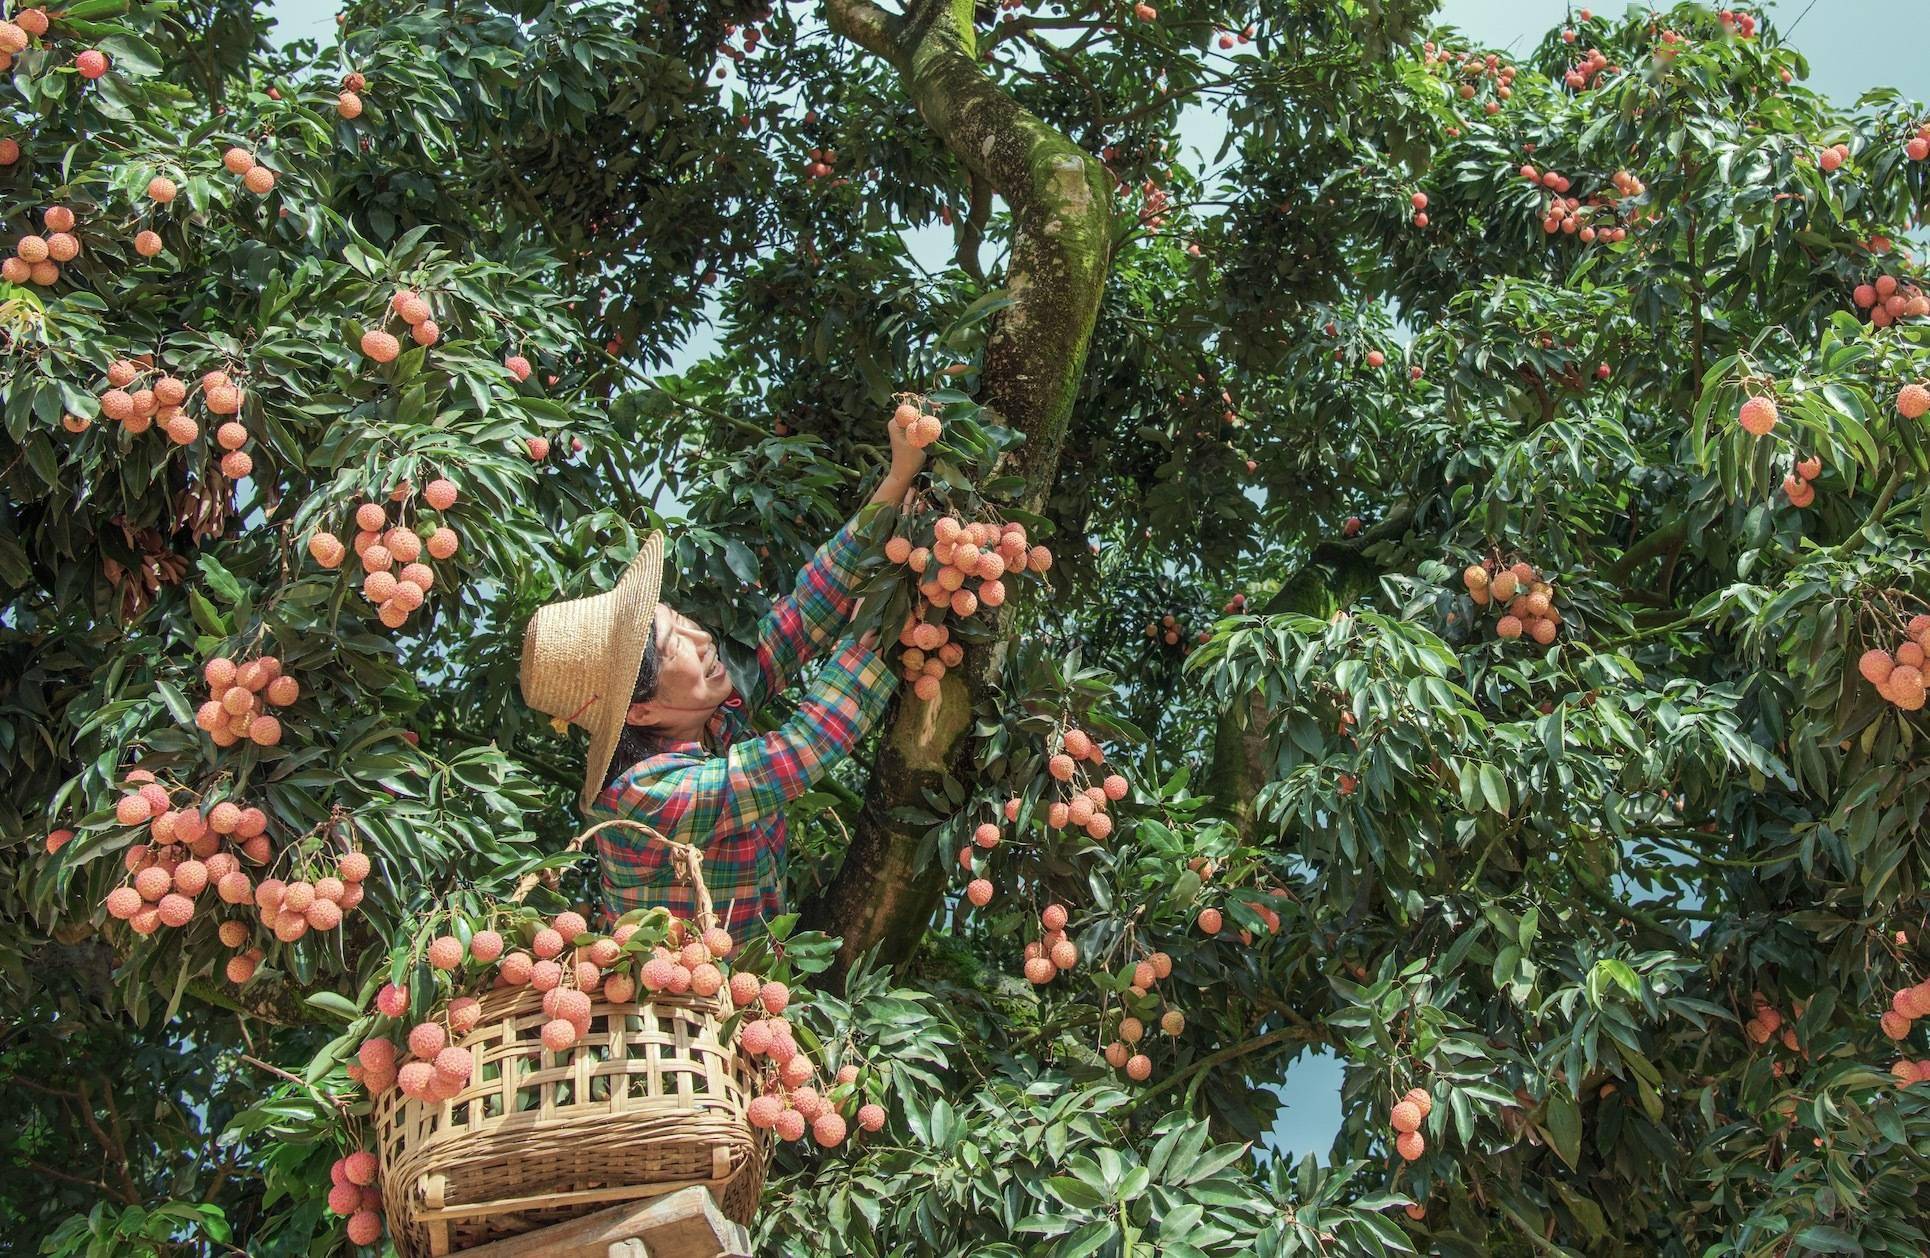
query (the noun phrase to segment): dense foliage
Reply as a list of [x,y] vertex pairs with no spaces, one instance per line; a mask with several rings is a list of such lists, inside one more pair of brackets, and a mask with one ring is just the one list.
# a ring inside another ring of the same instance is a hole
[[[519,627],[541,602],[605,587],[652,525],[671,525],[671,600],[742,650],[769,595],[869,491],[895,394],[929,393],[947,415],[915,541],[939,512],[1023,522],[1057,562],[973,629],[935,707],[906,695],[864,753],[793,806],[792,896],[809,926],[865,946],[820,972],[791,1017],[819,1043],[850,1043],[882,1080],[888,1126],[834,1151],[784,1146],[759,1226],[769,1253],[1922,1254],[1930,1208],[1930,1087],[1910,1087],[1930,1010],[1921,712],[1930,512],[1930,309],[1908,241],[1930,197],[1930,112],[1885,90],[1847,110],[1804,89],[1805,63],[1767,18],[1688,5],[1559,27],[1518,64],[1470,47],[1417,0],[1270,0],[1238,13],[1197,6],[803,6],[448,3],[348,7],[336,46],[274,48],[255,8],[87,0],[0,31],[0,210],[11,267],[0,287],[0,584],[0,1064],[15,1121],[0,1142],[0,1228],[42,1253],[328,1252],[352,1248],[326,1205],[332,1161],[367,1140],[366,1100],[346,1072],[379,985],[418,965],[440,909],[486,906],[535,869],[568,870],[542,907],[588,902],[594,872],[565,855],[581,749],[520,704]],[[107,909],[150,836],[128,772],[151,774],[172,808],[260,808],[271,873],[370,856],[366,895],[334,928],[283,941],[209,889],[184,924],[137,932]],[[370,503],[434,554],[437,528],[459,540],[397,627],[309,546]],[[1330,1158],[1291,1166],[1261,1149],[1292,1062],[1320,1049],[1345,1060],[1344,1123]],[[205,661],[270,655],[298,685],[268,737],[210,738]],[[1049,767],[1076,727],[1129,783],[1103,840],[1042,821],[1061,790]],[[1184,109],[1225,118],[1228,160],[1200,170],[1176,159]],[[1025,976],[1055,903],[1078,961]],[[914,259],[904,229],[951,230],[957,258],[935,275]],[[1083,260],[1097,285],[1090,337],[1050,299],[1077,289]],[[679,375],[662,369],[705,319],[719,346]],[[165,377],[185,386],[173,415],[122,398]],[[437,334],[412,344],[396,290],[427,300]],[[899,923],[861,937],[852,889]],[[881,560],[872,616],[907,584]]]

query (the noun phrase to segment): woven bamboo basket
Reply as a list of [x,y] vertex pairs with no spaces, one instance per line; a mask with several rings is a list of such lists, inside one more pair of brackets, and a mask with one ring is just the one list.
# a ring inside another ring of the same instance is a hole
[[[424,1103],[390,1088],[375,1107],[384,1205],[396,1249],[405,1258],[440,1256],[569,1220],[616,1204],[703,1185],[731,1219],[748,1225],[762,1192],[769,1138],[749,1125],[746,1109],[755,1087],[750,1065],[719,1033],[731,1010],[727,989],[712,997],[640,992],[636,1003],[613,1005],[594,993],[589,1030],[566,1052],[552,1053],[541,1044],[542,995],[524,987],[493,991],[482,997],[481,1022],[457,1044],[474,1055],[469,1085],[451,1100]],[[633,821],[606,821],[577,837],[573,850],[609,825],[631,827],[670,847],[674,868],[693,885],[699,930],[716,922],[698,851]],[[533,877],[517,889],[519,901],[534,883]]]

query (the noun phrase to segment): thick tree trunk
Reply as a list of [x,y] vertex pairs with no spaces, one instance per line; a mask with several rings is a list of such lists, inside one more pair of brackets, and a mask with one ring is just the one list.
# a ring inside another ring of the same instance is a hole
[[[1101,166],[1064,136],[1020,107],[986,75],[977,59],[971,0],[917,0],[902,18],[863,0],[827,0],[831,27],[896,67],[921,116],[971,174],[1005,199],[1015,231],[1003,284],[1014,303],[998,315],[988,335],[979,402],[1027,438],[1003,470],[1025,477],[1022,507],[1038,511],[1052,483],[1110,263],[1111,182]],[[965,765],[974,704],[1002,669],[1003,651],[977,652],[967,668],[948,674],[934,703],[895,702],[887,716],[884,745],[842,866],[830,883],[804,908],[805,924],[843,936],[839,974],[875,946],[882,961],[896,965],[911,955],[942,894],[946,873],[943,861],[918,859],[923,828],[893,818],[894,809],[923,802],[924,790]]]
[[1216,726],[1212,755],[1204,784],[1218,814],[1233,824],[1242,842],[1250,841],[1253,832],[1255,796],[1265,781],[1271,747],[1268,732],[1269,712],[1256,692],[1235,697],[1221,713]]

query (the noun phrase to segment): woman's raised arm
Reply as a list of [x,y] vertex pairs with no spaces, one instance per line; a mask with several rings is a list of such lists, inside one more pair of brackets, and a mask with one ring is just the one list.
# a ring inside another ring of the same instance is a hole
[[801,669],[848,626],[856,606],[861,562],[867,549],[860,535],[865,522],[885,505],[901,503],[910,493],[925,460],[924,450],[914,446],[896,425],[886,425],[891,439],[891,464],[887,474],[863,508],[816,551],[811,561],[799,572],[793,591],[777,599],[756,628],[759,685],[746,699],[747,708],[755,710],[789,685]]

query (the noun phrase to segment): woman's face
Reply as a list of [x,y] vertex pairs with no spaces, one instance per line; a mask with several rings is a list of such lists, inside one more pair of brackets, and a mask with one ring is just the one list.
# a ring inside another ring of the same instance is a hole
[[731,683],[711,635],[692,620],[661,602],[656,609],[656,635],[659,654],[658,687],[653,701],[632,705],[628,720],[633,724],[655,725],[673,730],[695,724],[698,728],[731,693]]

